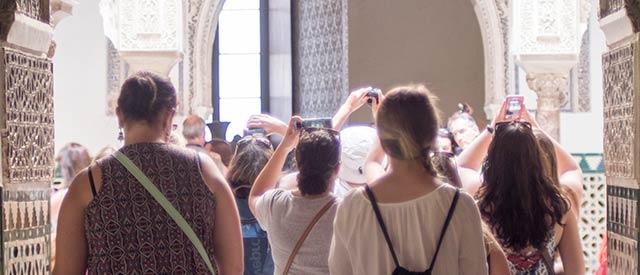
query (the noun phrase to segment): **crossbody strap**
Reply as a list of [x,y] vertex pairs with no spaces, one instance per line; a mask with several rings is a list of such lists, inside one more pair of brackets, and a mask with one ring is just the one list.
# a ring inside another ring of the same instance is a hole
[[391,254],[396,267],[400,267],[399,261],[390,238],[387,230],[386,225],[383,219],[376,200],[375,196],[368,185],[365,185],[365,190],[370,202],[376,216],[377,221],[379,225],[384,237]]
[[299,250],[306,239],[315,225],[319,220],[330,208],[336,200],[332,199],[324,205],[318,212],[309,224],[297,242],[289,257],[286,265],[283,272],[284,275],[288,274],[294,260]]
[[211,274],[216,274],[207,252],[206,251],[202,243],[186,220],[142,171],[126,156],[117,150],[114,155],[119,162],[128,170],[149,193],[160,205],[181,229],[191,242],[205,263]]
[[431,262],[428,270],[432,270],[432,268],[433,268],[442,244],[445,235],[448,227],[453,216],[460,194],[460,189],[456,188],[456,192],[454,196],[446,218],[445,222],[441,231],[436,250]]

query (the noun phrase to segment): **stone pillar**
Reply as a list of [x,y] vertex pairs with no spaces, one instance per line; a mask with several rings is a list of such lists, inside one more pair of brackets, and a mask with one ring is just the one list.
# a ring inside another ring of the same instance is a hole
[[530,88],[535,91],[538,97],[537,102],[536,120],[547,133],[557,140],[559,140],[560,126],[560,107],[567,97],[567,75],[547,73],[545,74],[527,74],[527,82]]
[[627,1],[600,0],[600,24],[605,34],[610,50],[603,55],[604,123],[604,148],[605,172],[607,179],[607,202],[608,272],[612,274],[639,274],[638,264],[639,260],[638,245],[640,225],[638,217],[638,209],[640,198],[640,142],[640,0]]
[[53,31],[50,22],[50,8],[48,0],[3,0],[0,11],[0,170],[2,246],[0,255],[2,264],[1,274],[49,274],[50,252],[50,233],[51,229],[49,209],[50,187],[53,177],[54,166],[53,71],[52,61],[48,56]]

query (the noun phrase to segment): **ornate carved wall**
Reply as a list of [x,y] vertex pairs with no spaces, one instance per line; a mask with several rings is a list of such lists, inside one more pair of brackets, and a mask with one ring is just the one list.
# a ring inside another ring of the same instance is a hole
[[[607,203],[608,257],[609,274],[638,274],[638,243],[639,237],[638,207],[640,200],[640,151],[638,147],[640,143],[640,37],[638,25],[640,18],[640,2],[633,0],[600,0],[601,25],[607,37],[611,50],[603,55],[604,123],[604,143],[605,167],[607,179]],[[627,24],[631,28],[609,27],[611,26],[623,26]],[[622,9],[626,9],[626,15],[619,16]]]
[[50,235],[49,206],[50,183],[53,177],[54,156],[53,99],[53,64],[46,54],[51,45],[52,29],[49,23],[49,0],[4,0],[0,6],[0,177],[2,243],[2,252],[0,256],[2,263],[0,274],[49,274],[50,250]]
[[348,39],[347,0],[307,0],[303,1],[292,1],[293,28],[292,37],[294,43],[293,50],[293,74],[294,112],[306,117],[322,117],[333,116],[348,94]]
[[609,265],[611,270],[618,274],[635,274],[638,270],[638,234],[637,209],[640,193],[638,180],[640,179],[640,156],[637,148],[640,136],[637,118],[640,110],[640,42],[636,34],[633,42],[612,50],[604,55],[603,60],[604,110],[605,152],[607,183],[609,254]]
[[575,154],[574,157],[579,163],[583,173],[584,190],[580,216],[579,231],[582,242],[586,268],[586,274],[593,274],[599,268],[599,254],[603,237],[606,233],[606,183],[604,173],[603,154]]
[[53,135],[53,115],[52,64],[51,60],[4,47],[0,52],[2,59],[0,79],[2,84],[0,91],[0,112],[4,115],[0,121],[2,133],[1,145],[2,151],[2,191],[3,265],[5,274],[49,274],[50,242],[49,201],[50,183],[53,177],[54,155]]

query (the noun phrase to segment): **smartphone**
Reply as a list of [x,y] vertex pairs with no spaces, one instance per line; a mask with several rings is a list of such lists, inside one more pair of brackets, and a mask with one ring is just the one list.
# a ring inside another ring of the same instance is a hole
[[305,128],[326,128],[330,129],[333,128],[332,122],[332,118],[316,118],[312,119],[305,119],[300,123],[296,123],[296,128],[300,129]]
[[524,96],[520,95],[509,95],[511,96],[507,96],[506,101],[507,107],[506,114],[511,116],[516,115],[520,115],[522,111],[522,105],[524,101]]

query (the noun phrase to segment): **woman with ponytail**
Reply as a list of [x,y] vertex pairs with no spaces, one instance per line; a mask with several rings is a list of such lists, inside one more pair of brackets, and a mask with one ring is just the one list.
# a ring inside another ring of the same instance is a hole
[[[371,181],[369,186],[350,193],[343,200],[336,213],[329,262],[331,274],[487,274],[487,265],[479,212],[471,196],[450,185],[437,181],[435,170],[430,160],[438,129],[437,109],[434,104],[435,99],[423,85],[394,88],[382,100],[376,115],[379,140],[378,147],[370,153],[367,173],[377,169],[380,177]],[[389,167],[385,172],[381,165],[385,152],[389,159]]]
[[[323,275],[329,273],[328,262],[329,246],[332,234],[333,223],[338,199],[331,193],[340,165],[340,144],[337,132],[331,129],[313,128],[298,129],[295,124],[301,122],[301,118],[293,117],[290,121],[285,136],[262,171],[254,182],[249,195],[249,207],[262,228],[267,231],[269,241],[275,266],[275,274],[314,274]],[[297,189],[293,190],[274,189],[281,175],[287,156],[295,148],[296,165],[299,170],[296,180]]]

